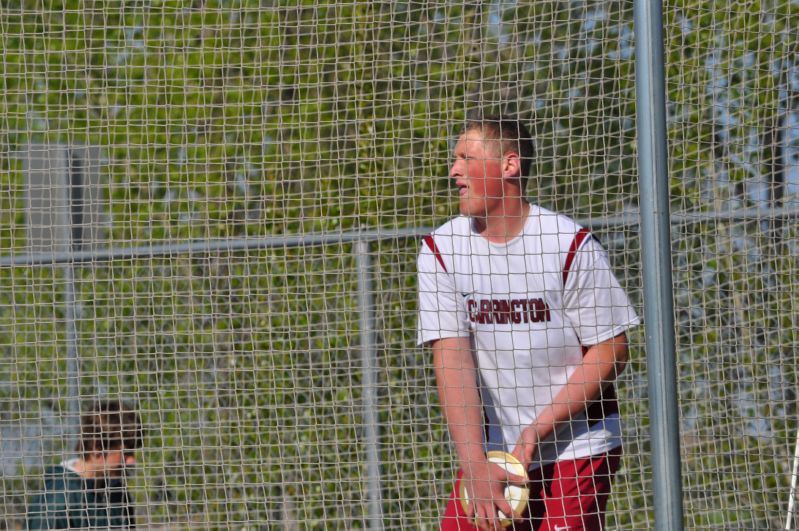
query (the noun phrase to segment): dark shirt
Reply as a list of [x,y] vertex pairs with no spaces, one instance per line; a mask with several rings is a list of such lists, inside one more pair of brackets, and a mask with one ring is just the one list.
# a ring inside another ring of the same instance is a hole
[[35,494],[31,499],[28,508],[26,528],[30,530],[54,529],[135,528],[132,504],[123,480],[119,479],[106,479],[84,478],[61,464],[45,471],[43,490]]

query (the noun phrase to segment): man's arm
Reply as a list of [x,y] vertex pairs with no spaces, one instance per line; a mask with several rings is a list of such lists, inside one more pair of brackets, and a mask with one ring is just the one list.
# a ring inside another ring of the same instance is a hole
[[512,453],[526,468],[530,464],[539,441],[551,435],[556,429],[559,423],[568,421],[575,415],[582,413],[591,402],[601,398],[602,391],[611,384],[624,369],[628,358],[628,344],[626,334],[624,333],[590,347],[584,356],[582,364],[573,372],[565,386],[561,389],[550,406],[539,414],[534,423],[523,430],[521,437]]
[[483,408],[477,384],[477,371],[469,337],[454,337],[441,339],[432,342],[433,359],[440,401],[463,473],[462,480],[470,498],[469,512],[477,518],[478,526],[482,529],[493,529],[499,527],[497,508],[507,515],[513,514],[511,508],[504,498],[504,483],[509,479],[519,479],[510,475],[497,465],[488,462],[484,449],[484,425]]
[[462,465],[486,461],[484,449],[484,423],[482,403],[477,386],[477,372],[469,338],[458,337],[441,339],[432,343],[433,359],[440,401],[459,460]]

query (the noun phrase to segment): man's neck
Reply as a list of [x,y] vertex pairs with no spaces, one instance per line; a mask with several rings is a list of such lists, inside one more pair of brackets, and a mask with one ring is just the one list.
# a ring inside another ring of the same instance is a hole
[[496,243],[505,243],[519,235],[522,231],[528,217],[530,206],[528,202],[522,198],[518,198],[518,200],[502,202],[501,211],[495,214],[490,214],[483,218],[474,218],[475,228],[479,234],[491,242]]

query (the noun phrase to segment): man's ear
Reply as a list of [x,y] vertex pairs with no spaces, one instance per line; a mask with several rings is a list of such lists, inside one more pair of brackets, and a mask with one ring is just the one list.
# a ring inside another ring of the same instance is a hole
[[521,174],[521,160],[519,155],[512,151],[503,154],[502,165],[503,178],[520,178]]

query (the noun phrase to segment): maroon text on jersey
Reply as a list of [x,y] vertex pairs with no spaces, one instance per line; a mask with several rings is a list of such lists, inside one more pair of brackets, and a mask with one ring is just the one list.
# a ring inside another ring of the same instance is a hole
[[467,308],[470,321],[475,323],[486,324],[509,324],[547,322],[551,320],[549,307],[543,299],[538,298],[518,299],[507,300],[485,299],[476,300],[472,299],[467,299]]

